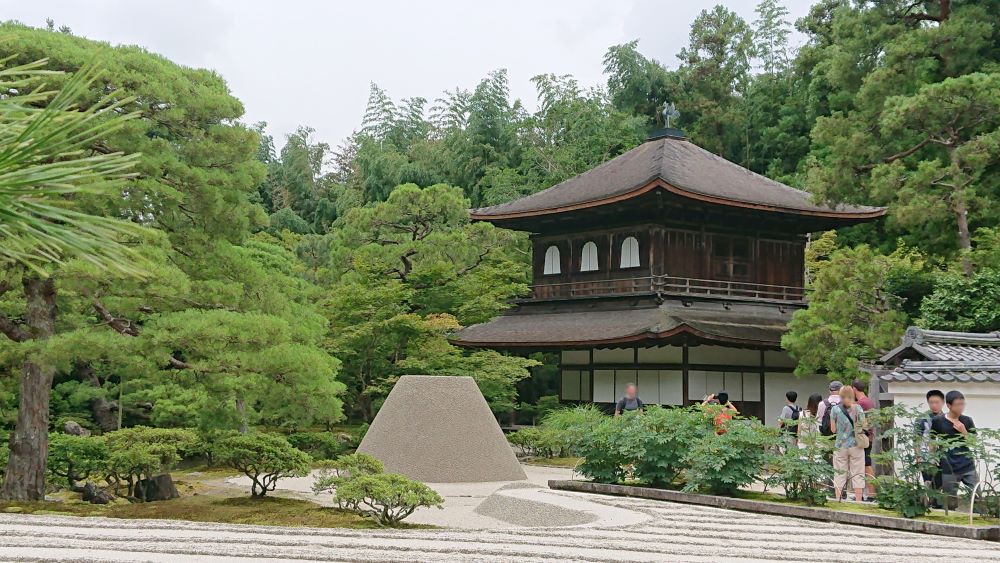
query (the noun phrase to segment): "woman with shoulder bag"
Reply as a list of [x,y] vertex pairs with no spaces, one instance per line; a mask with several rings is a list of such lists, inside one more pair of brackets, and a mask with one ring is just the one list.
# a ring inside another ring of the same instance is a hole
[[849,479],[857,501],[862,501],[865,484],[865,472],[864,451],[870,442],[865,430],[865,416],[863,410],[856,402],[856,396],[853,387],[845,386],[839,392],[841,402],[831,408],[831,425],[836,437],[834,445],[833,466],[835,471],[834,480],[835,497],[839,502],[845,485]]

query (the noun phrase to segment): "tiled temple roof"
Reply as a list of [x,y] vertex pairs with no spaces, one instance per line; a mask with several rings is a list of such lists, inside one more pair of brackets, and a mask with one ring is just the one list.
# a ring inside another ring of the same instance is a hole
[[541,191],[507,203],[471,210],[473,219],[488,221],[516,217],[542,215],[601,205],[634,197],[655,189],[664,189],[681,196],[728,206],[743,207],[796,215],[810,215],[846,220],[863,220],[878,217],[885,213],[885,208],[847,205],[830,206],[814,202],[811,194],[755,173],[708,151],[681,137],[664,136],[648,140],[640,145],[588,171]]

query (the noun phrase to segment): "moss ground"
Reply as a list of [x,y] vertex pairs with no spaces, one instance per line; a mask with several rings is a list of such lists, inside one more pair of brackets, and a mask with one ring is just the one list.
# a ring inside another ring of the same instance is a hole
[[566,468],[575,468],[582,460],[582,458],[576,457],[557,457],[555,458],[530,458],[522,460],[525,464],[531,465]]
[[221,485],[222,479],[232,476],[231,472],[214,470],[195,473],[174,473],[175,483],[182,497],[173,500],[147,503],[130,503],[121,499],[110,505],[95,505],[81,501],[78,494],[67,492],[53,494],[60,501],[32,502],[0,502],[0,512],[78,516],[94,516],[129,519],[161,519],[259,525],[324,528],[345,528],[362,529],[379,527],[374,522],[351,512],[324,506],[305,499],[270,496],[259,499],[252,499],[247,491]]
[[[880,508],[874,503],[840,502],[830,501],[825,505],[816,508],[823,508],[841,511],[874,515],[878,516],[901,517],[896,512]],[[952,511],[947,514],[942,510],[934,510],[929,514],[916,519],[939,523],[969,526],[969,517],[967,513],[959,513]],[[803,502],[786,499],[783,495],[750,491],[741,491],[738,497],[743,498],[803,506],[808,506]],[[973,526],[995,526],[1000,524],[996,518],[988,519],[978,515],[973,518]]]

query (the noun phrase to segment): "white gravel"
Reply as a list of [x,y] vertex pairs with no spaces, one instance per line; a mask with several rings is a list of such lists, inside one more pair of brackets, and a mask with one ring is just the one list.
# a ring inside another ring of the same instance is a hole
[[[525,466],[528,481],[490,484],[453,483],[432,485],[446,496],[446,510],[420,510],[411,520],[445,523],[456,527],[427,530],[356,530],[285,528],[152,520],[129,520],[0,514],[0,560],[24,561],[31,560],[206,562],[241,561],[544,561],[755,561],[774,560],[819,562],[838,561],[887,563],[897,561],[1000,561],[1000,544],[881,530],[665,502],[548,490],[539,485],[549,478],[567,478],[569,470]],[[476,508],[486,502],[502,504],[511,511],[541,510],[538,514],[477,514]],[[560,511],[589,514],[590,522],[567,521]],[[308,478],[284,484],[308,490]]]

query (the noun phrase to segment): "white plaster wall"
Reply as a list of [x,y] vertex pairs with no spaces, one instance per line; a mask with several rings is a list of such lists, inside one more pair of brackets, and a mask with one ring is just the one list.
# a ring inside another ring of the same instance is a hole
[[785,403],[785,393],[791,389],[798,393],[797,404],[804,409],[808,402],[808,397],[814,393],[820,393],[825,399],[829,394],[829,379],[823,375],[812,375],[800,378],[791,373],[765,372],[765,397],[764,404],[765,424],[776,427],[778,418]]
[[902,404],[912,407],[926,408],[926,393],[932,389],[938,389],[945,393],[954,389],[961,391],[966,397],[966,407],[965,414],[972,417],[977,427],[990,428],[1000,428],[1000,385],[993,383],[964,383],[948,382],[926,383],[904,382],[888,382],[888,393],[896,404]]

